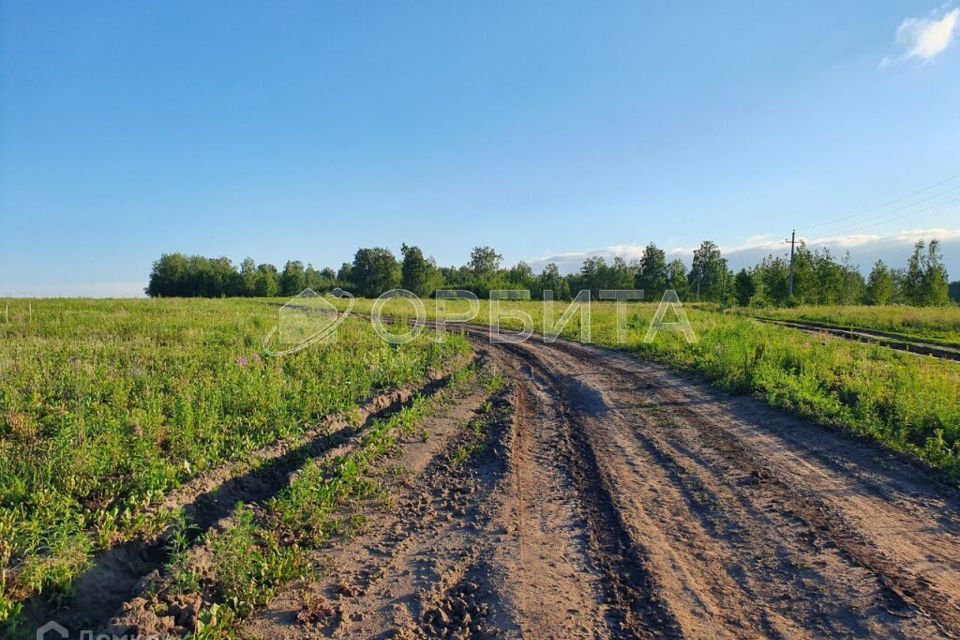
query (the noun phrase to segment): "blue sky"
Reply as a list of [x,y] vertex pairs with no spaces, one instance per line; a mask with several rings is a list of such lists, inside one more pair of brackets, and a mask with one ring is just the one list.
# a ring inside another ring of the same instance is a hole
[[291,258],[336,267],[361,246],[419,245],[442,264],[463,264],[472,245],[491,244],[511,262],[559,258],[572,264],[588,252],[630,255],[650,240],[680,255],[706,238],[739,252],[768,251],[795,226],[804,238],[830,237],[831,246],[848,247],[865,267],[875,254],[905,262],[909,240],[937,228],[953,278],[960,276],[960,202],[873,220],[891,209],[837,221],[960,173],[960,52],[956,8],[929,2],[735,2],[699,3],[475,2],[355,3],[297,2],[40,2],[0,0],[0,294],[136,295],[159,253],[175,251],[279,263]]

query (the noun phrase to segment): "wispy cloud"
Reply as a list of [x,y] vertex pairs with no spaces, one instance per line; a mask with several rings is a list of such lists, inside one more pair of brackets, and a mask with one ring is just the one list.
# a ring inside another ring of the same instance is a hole
[[939,56],[949,47],[960,22],[960,9],[955,8],[938,19],[934,17],[928,18],[913,17],[904,19],[897,29],[896,38],[896,44],[904,51],[900,55],[892,57],[884,57],[880,64],[880,68],[899,62],[912,59],[918,59],[924,62],[928,62]]

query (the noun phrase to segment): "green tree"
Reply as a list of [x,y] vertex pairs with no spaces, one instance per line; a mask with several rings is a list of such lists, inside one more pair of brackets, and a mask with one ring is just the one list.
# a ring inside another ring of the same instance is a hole
[[925,296],[923,291],[924,269],[923,264],[924,258],[925,242],[921,240],[915,243],[914,247],[914,251],[909,260],[903,283],[904,296],[908,303],[914,305],[923,305]]
[[320,279],[319,272],[313,267],[312,263],[308,263],[304,271],[303,284],[304,282],[304,288],[308,288],[316,292],[320,292]]
[[697,300],[722,301],[725,296],[725,291],[728,277],[727,262],[722,256],[719,247],[711,241],[703,241],[698,249],[694,251],[692,265],[688,280],[691,288],[694,292]]
[[949,304],[949,281],[940,250],[940,242],[934,238],[929,244],[924,262],[924,270],[922,284],[924,304],[932,306],[941,306]]
[[216,280],[217,291],[214,295],[221,297],[241,295],[242,285],[240,274],[230,259],[222,256],[211,261],[212,266],[215,274]]
[[488,246],[475,247],[471,252],[468,266],[474,278],[478,281],[489,279],[495,276],[500,267],[503,257],[492,248]]
[[240,271],[240,291],[239,295],[246,296],[256,296],[257,267],[255,262],[252,258],[248,257],[242,261]]
[[[778,285],[772,290],[776,294],[769,297],[768,302],[780,306],[791,304],[818,304],[823,294],[821,279],[824,275],[822,256],[813,253],[802,240],[795,250],[793,269],[793,298],[789,299],[789,278],[790,268],[789,261],[784,257],[780,262],[767,264],[774,270],[770,275],[771,278],[779,276],[781,266],[786,265],[782,290]],[[774,284],[771,279],[770,285]]]
[[401,269],[396,259],[388,249],[382,248],[363,248],[356,251],[351,272],[351,280],[354,288],[359,295],[366,297],[376,297],[389,290],[399,287],[401,280]]
[[597,256],[590,256],[585,259],[582,264],[576,278],[571,282],[574,295],[581,290],[590,290],[592,296],[595,300],[598,296],[599,289],[606,288],[605,283],[607,267],[606,263],[603,257]]
[[845,275],[843,267],[835,261],[829,249],[815,251],[813,261],[814,269],[817,286],[816,294],[806,299],[799,300],[799,302],[829,305],[838,304],[842,302],[845,281]]
[[279,282],[279,276],[277,268],[271,264],[260,264],[257,268],[257,274],[255,284],[255,295],[259,297],[274,297],[278,295],[280,291]]
[[592,298],[598,299],[600,290],[632,289],[635,278],[635,269],[626,263],[624,259],[618,256],[613,258],[609,265],[603,257],[597,256],[592,256],[585,259],[577,276],[571,279],[571,289],[573,293],[586,289],[590,290]]
[[866,287],[865,298],[866,303],[872,305],[884,305],[888,304],[893,300],[894,294],[894,279],[890,270],[882,260],[877,260],[870,272]]
[[443,285],[443,279],[434,262],[424,257],[420,248],[403,244],[401,250],[403,257],[401,268],[401,287],[421,297],[428,297]]
[[949,296],[955,303],[960,303],[960,281],[954,281],[949,284],[948,289]]
[[633,288],[636,277],[637,267],[635,263],[629,264],[621,256],[615,256],[612,260],[605,277],[604,282],[604,288],[616,290],[627,290]]
[[914,251],[909,260],[903,284],[904,296],[909,303],[918,306],[936,306],[949,304],[949,288],[947,272],[943,264],[939,242],[934,239],[927,246],[922,240],[917,242],[914,247]]
[[154,262],[145,293],[152,297],[167,297],[192,295],[187,293],[190,274],[188,257],[181,253],[162,254],[159,260]]
[[907,272],[905,268],[891,268],[890,271],[894,286],[894,292],[891,302],[897,304],[910,304],[908,297]]
[[511,284],[526,290],[533,291],[536,286],[536,278],[530,265],[522,260],[508,270],[506,275],[507,281]]
[[645,249],[636,271],[634,287],[643,290],[645,299],[658,300],[662,298],[663,292],[667,289],[668,275],[665,252],[657,247],[655,243],[650,242]]
[[308,264],[304,272],[305,288],[309,288],[315,292],[320,293],[329,291],[337,285],[336,274],[331,268],[325,268],[319,271],[315,269],[312,264]]
[[239,275],[229,259],[224,257],[214,258],[213,259],[201,256],[190,256],[187,260],[187,275],[185,290],[181,295],[196,297],[220,297],[234,294],[239,288],[237,284]]
[[858,265],[854,265],[849,251],[847,251],[841,262],[841,266],[843,274],[843,283],[840,300],[840,303],[846,305],[853,305],[858,304],[863,300],[866,284]]
[[337,272],[336,277],[339,286],[346,289],[350,289],[353,285],[352,280],[352,270],[353,268],[352,263],[345,262]]
[[281,295],[289,297],[296,296],[307,288],[307,284],[306,271],[302,262],[298,261],[288,261],[285,265],[280,277],[280,291]]
[[459,267],[444,267],[440,268],[440,273],[444,281],[446,287],[450,287],[464,289],[470,289],[474,279],[473,271],[469,265],[463,265]]
[[752,298],[756,292],[756,285],[752,274],[745,269],[741,269],[736,275],[734,279],[734,288],[736,301],[739,306],[748,306]]
[[[675,291],[681,300],[686,300],[689,294],[689,285],[687,277],[687,269],[681,259],[677,258],[669,263],[666,270],[667,276],[667,287]],[[643,299],[650,300],[654,300],[649,296],[645,295]]]
[[787,304],[789,298],[788,293],[789,265],[783,257],[776,257],[769,255],[757,268],[757,277],[758,289],[756,296],[762,304],[767,305],[782,306]]
[[568,282],[559,272],[558,265],[551,263],[546,266],[537,279],[537,293],[536,298],[542,299],[544,291],[548,290],[552,291],[554,300],[566,300],[571,298],[570,286]]

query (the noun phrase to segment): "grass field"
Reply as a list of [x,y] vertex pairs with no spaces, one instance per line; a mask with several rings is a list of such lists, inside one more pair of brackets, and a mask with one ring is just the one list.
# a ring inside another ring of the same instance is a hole
[[[0,300],[0,305],[0,398],[0,619],[16,619],[22,603],[35,593],[54,599],[69,595],[71,584],[89,565],[95,552],[178,525],[179,513],[152,510],[165,495],[201,473],[231,461],[242,461],[263,446],[302,434],[326,415],[349,412],[379,391],[423,382],[429,372],[449,367],[468,351],[467,341],[459,335],[438,343],[431,328],[407,345],[393,346],[379,339],[365,317],[374,302],[358,299],[353,318],[341,325],[338,341],[276,360],[263,353],[263,341],[277,321],[281,301],[263,299],[197,300]],[[690,345],[678,334],[662,333],[651,344],[642,341],[656,307],[650,304],[631,305],[625,319],[625,340],[617,341],[617,315],[613,303],[594,303],[591,341],[699,375],[724,390],[755,395],[774,406],[876,440],[894,450],[906,452],[956,479],[960,474],[960,365],[766,324],[747,317],[700,308],[686,310],[699,341]],[[175,537],[167,572],[177,589],[225,604],[210,632],[263,604],[277,588],[304,570],[296,549],[278,539],[316,544],[334,527],[337,504],[367,491],[362,471],[390,447],[398,431],[409,430],[430,407],[422,400],[388,419],[374,424],[351,454],[320,465],[311,464],[255,518],[241,506],[228,532],[207,534],[194,541]],[[536,332],[544,332],[544,311],[540,302],[500,302],[504,329],[522,328],[516,312],[529,314]],[[881,307],[865,320],[877,328],[906,325],[911,310]],[[928,332],[952,333],[950,312],[916,311]],[[388,316],[410,317],[409,303],[397,299],[383,309]],[[559,334],[572,340],[580,337],[580,316],[575,314]],[[491,303],[481,301],[476,323],[491,322]],[[214,574],[197,573],[195,553],[203,553]],[[447,303],[448,314],[463,313],[466,303]],[[426,301],[427,316],[436,317],[434,303]],[[567,303],[558,303],[553,317],[559,317]]]
[[953,305],[948,307],[870,306],[804,306],[792,308],[738,308],[733,311],[739,314],[778,320],[814,322],[849,329],[861,329],[894,334],[910,339],[960,348],[960,306]]
[[[960,480],[960,364],[893,351],[887,348],[809,334],[789,328],[760,323],[752,319],[696,307],[687,308],[688,319],[700,340],[691,346],[678,333],[662,333],[650,344],[642,342],[657,305],[633,304],[626,320],[627,334],[620,344],[616,334],[617,317],[613,302],[592,303],[592,343],[621,350],[705,377],[713,384],[727,391],[757,395],[771,404],[817,421],[874,439],[895,450],[908,453]],[[957,309],[857,308],[859,312],[870,309],[876,318],[869,322],[873,326],[905,326],[909,318],[922,318],[927,332],[956,337],[953,333]],[[500,301],[501,327],[521,329],[521,322],[511,316],[511,311],[523,311],[532,318],[536,332],[544,332],[543,306],[538,302]],[[559,334],[569,339],[580,339],[580,316],[575,314]],[[408,302],[396,300],[384,307],[384,313],[409,316],[412,312]],[[491,323],[491,303],[482,300],[475,323]],[[466,302],[446,302],[445,312],[450,316],[466,311]],[[354,311],[368,311],[373,303],[360,300]],[[424,306],[428,316],[435,317],[437,308],[430,301]],[[556,303],[554,322],[562,313],[567,303]],[[671,312],[664,320],[674,320]]]
[[87,567],[92,553],[138,536],[149,535],[166,526],[176,514],[146,514],[167,492],[203,471],[228,461],[241,460],[255,450],[280,439],[298,436],[328,414],[348,412],[377,391],[409,384],[422,384],[429,371],[443,368],[468,349],[461,337],[438,343],[424,339],[400,347],[386,344],[375,336],[367,322],[343,323],[337,344],[319,345],[279,360],[261,355],[263,338],[277,321],[277,306],[249,300],[170,300],[156,301],[0,300],[0,377],[0,621],[16,613],[24,599],[37,592],[54,596],[67,591],[73,579]]
[[287,583],[316,569],[307,550],[314,549],[334,535],[364,527],[363,518],[356,513],[343,519],[344,504],[380,498],[389,500],[372,471],[379,462],[387,458],[402,436],[412,436],[421,420],[440,407],[461,388],[475,380],[475,371],[468,367],[457,372],[443,392],[429,398],[417,397],[412,403],[385,419],[375,421],[365,432],[355,448],[331,459],[309,461],[290,483],[256,513],[245,505],[238,505],[231,516],[229,525],[207,534],[191,546],[184,545],[173,554],[166,568],[167,583],[164,588],[174,597],[197,598],[216,603],[205,612],[205,620],[195,637],[202,639],[233,638],[236,624],[264,605]]

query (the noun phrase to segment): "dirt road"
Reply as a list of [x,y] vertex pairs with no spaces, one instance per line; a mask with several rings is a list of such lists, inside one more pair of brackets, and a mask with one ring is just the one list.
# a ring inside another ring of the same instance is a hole
[[[788,416],[750,398],[732,398],[628,356],[571,343],[491,345],[477,339],[477,350],[512,383],[498,400],[485,451],[456,466],[439,448],[457,446],[458,431],[450,421],[433,441],[405,454],[410,473],[393,509],[385,510],[368,533],[328,552],[328,570],[283,595],[244,629],[247,637],[307,637],[692,638],[955,637],[960,635],[960,506],[954,494],[912,466],[877,447]],[[474,410],[462,402],[454,413]]]

